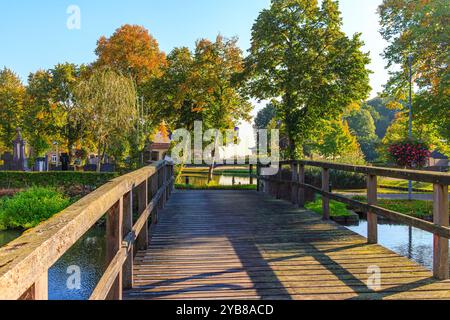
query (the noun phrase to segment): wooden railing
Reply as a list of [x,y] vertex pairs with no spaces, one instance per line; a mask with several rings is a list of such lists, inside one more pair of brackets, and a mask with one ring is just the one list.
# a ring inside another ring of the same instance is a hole
[[[391,220],[424,230],[433,233],[434,237],[433,256],[433,273],[435,278],[442,280],[449,279],[449,240],[450,236],[449,219],[449,196],[448,187],[450,183],[450,173],[435,173],[424,171],[396,169],[389,168],[349,165],[316,161],[284,161],[279,164],[280,168],[276,176],[258,176],[258,190],[272,194],[277,195],[281,184],[290,184],[292,192],[291,201],[303,208],[305,204],[305,190],[308,189],[322,196],[323,216],[324,221],[330,219],[329,199],[338,201],[359,209],[367,213],[368,231],[368,243],[373,244],[378,243],[378,216],[382,216]],[[406,215],[377,206],[377,176],[395,178],[430,183],[434,184],[433,203],[433,223]],[[330,170],[344,171],[363,174],[367,176],[367,204],[330,192],[329,188]],[[317,167],[322,169],[322,189],[305,183],[305,166]],[[291,179],[281,179],[282,166],[290,165]],[[258,168],[259,173],[262,168]]]
[[[173,189],[173,165],[163,161],[154,164],[115,179],[90,194],[52,218],[26,233],[14,241],[0,249],[0,300],[14,300],[18,299],[37,300],[48,300],[48,269],[100,219],[106,214],[107,260],[109,264],[105,272],[91,296],[91,300],[108,299],[122,299],[122,289],[132,288],[133,278],[133,260],[135,251],[148,248],[149,230],[149,223],[157,223],[158,211],[163,208]],[[133,197],[137,197],[138,217],[133,225]]]

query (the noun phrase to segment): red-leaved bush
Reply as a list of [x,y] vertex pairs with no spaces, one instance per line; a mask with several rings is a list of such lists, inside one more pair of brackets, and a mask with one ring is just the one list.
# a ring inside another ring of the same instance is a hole
[[407,140],[392,144],[388,149],[389,154],[392,159],[397,165],[401,167],[412,168],[421,168],[427,165],[430,156],[430,152],[428,147],[423,143],[416,141]]

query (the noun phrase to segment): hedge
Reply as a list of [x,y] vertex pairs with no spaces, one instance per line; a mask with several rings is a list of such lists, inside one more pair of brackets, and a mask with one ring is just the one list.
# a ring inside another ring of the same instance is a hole
[[81,187],[97,188],[118,176],[118,173],[107,173],[85,172],[56,171],[44,172],[27,172],[5,171],[0,171],[0,189],[17,189],[28,188],[33,186],[46,187],[60,187],[64,188]]

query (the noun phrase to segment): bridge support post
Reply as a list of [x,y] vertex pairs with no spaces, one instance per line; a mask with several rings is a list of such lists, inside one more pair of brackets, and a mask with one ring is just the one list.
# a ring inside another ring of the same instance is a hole
[[[141,215],[147,207],[148,203],[148,198],[147,200],[148,194],[147,188],[148,186],[147,179],[137,187],[138,205],[138,209],[139,215]],[[137,238],[137,249],[140,250],[146,250],[148,247],[149,234],[148,233],[148,220],[146,220],[145,224]]]
[[[434,277],[440,280],[445,280],[449,279],[449,262],[448,258],[449,254],[449,240],[438,235],[434,234],[434,240],[433,271]],[[434,217],[434,223],[440,226],[449,227],[449,198],[448,186],[444,185],[435,184],[434,187],[433,211]]]
[[[323,219],[324,220],[329,220],[330,218],[329,202],[329,198],[323,194],[322,199]],[[322,191],[329,192],[329,169],[327,168],[322,168]]]
[[292,181],[293,182],[291,185],[291,200],[293,204],[297,204],[298,202],[298,190],[299,188],[297,183],[298,181],[298,164],[294,162],[295,163],[291,163]]
[[250,181],[250,185],[253,185],[254,180],[253,175],[253,166],[251,163],[249,166],[249,173]]
[[[300,208],[304,208],[306,199],[305,194],[305,188],[301,186],[299,186],[298,191],[298,205]],[[299,183],[304,184],[305,182],[305,166],[302,164],[299,165],[298,179]]]
[[[123,201],[123,234],[127,235],[132,232],[133,222],[133,213],[132,209],[133,197],[133,191],[130,191],[124,196]],[[133,266],[134,250],[134,246],[130,245],[128,249],[128,255],[122,269],[122,279],[123,277],[122,285],[124,289],[131,289],[133,285]]]
[[[368,233],[368,244],[378,244],[378,218],[376,214],[369,211],[367,213]],[[377,176],[371,175],[367,175],[367,199],[369,205],[377,205]]]
[[[121,248],[123,239],[122,229],[123,231],[123,197],[121,197],[119,201],[108,211],[106,216],[107,220],[106,225],[106,230],[107,248],[106,252],[107,262],[111,263]],[[107,296],[107,300],[122,300],[122,269],[118,274]]]

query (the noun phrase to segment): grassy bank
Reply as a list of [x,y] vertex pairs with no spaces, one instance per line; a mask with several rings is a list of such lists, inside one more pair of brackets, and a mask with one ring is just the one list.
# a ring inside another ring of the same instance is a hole
[[[402,190],[407,191],[408,189],[408,181],[404,180],[399,180],[383,178],[378,181],[379,187],[384,188],[389,188],[395,190]],[[433,190],[433,185],[429,183],[419,182],[413,182],[413,191],[418,192],[432,192]]]
[[[330,216],[333,217],[349,217],[351,214],[346,205],[342,203],[335,201],[331,200],[333,201],[330,201]],[[322,205],[322,200],[323,199],[319,198],[312,202],[308,203],[304,206],[308,209],[312,211],[322,215],[323,214]]]
[[210,185],[202,185],[198,186],[182,184],[176,184],[175,187],[179,190],[256,190],[256,185],[238,185],[230,186]]
[[[394,199],[396,200],[388,199],[379,199],[377,205],[384,208],[404,214],[415,217],[424,219],[429,220],[433,217],[433,201],[417,200],[406,200]],[[364,196],[356,196],[352,198],[357,201],[366,202],[368,199]]]

